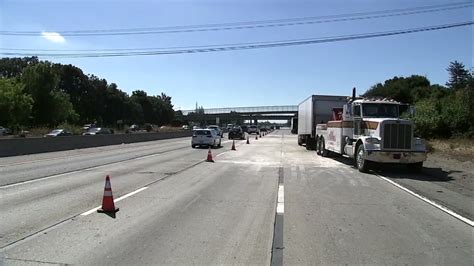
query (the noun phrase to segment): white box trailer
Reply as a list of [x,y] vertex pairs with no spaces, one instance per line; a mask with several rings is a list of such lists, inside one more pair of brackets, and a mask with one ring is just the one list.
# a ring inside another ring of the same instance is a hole
[[301,145],[306,144],[306,149],[311,150],[316,150],[316,124],[325,123],[332,119],[332,108],[343,106],[348,100],[348,96],[316,95],[312,95],[298,105],[298,144]]

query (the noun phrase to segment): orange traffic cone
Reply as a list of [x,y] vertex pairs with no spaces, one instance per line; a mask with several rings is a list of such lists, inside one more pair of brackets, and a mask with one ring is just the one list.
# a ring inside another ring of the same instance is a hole
[[256,134],[255,139],[256,140],[258,140],[258,134]]
[[236,150],[235,144],[235,140],[234,139],[232,145],[231,150]]
[[120,208],[115,208],[111,186],[109,174],[106,177],[104,192],[103,198],[102,205],[101,209],[98,209],[97,212],[102,213],[114,213],[120,210],[118,209]]
[[259,134],[260,139],[262,136],[261,131]]
[[206,161],[209,162],[214,162],[214,161],[212,157],[211,148],[209,148],[207,157]]
[[247,136],[247,140],[246,144],[250,144],[249,140],[249,136]]

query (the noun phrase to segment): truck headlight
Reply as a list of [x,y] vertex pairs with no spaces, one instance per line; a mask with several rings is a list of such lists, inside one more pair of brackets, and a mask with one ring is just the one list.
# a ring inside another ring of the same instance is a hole
[[366,138],[365,141],[366,143],[374,145],[379,144],[380,144],[380,139],[373,137],[369,137],[371,138]]

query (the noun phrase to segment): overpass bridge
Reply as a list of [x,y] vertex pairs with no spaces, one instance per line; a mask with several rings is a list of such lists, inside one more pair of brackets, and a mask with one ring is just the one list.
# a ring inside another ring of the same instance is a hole
[[282,106],[267,106],[245,107],[205,108],[203,113],[196,113],[196,110],[182,110],[185,119],[189,122],[195,122],[205,124],[226,124],[230,123],[237,124],[242,124],[250,120],[253,124],[257,124],[258,121],[277,120],[285,120],[289,122],[297,113],[298,107],[297,105],[286,105]]

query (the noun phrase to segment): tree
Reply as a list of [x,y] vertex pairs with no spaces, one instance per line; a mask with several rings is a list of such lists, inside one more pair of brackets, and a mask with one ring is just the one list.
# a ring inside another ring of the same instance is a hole
[[59,77],[49,62],[42,62],[37,64],[29,66],[25,68],[21,77],[21,80],[25,86],[27,92],[30,94],[34,101],[32,109],[33,121],[34,125],[55,125],[68,119],[75,119],[76,115],[71,103],[67,94],[58,90]]
[[0,117],[0,124],[6,126],[17,127],[26,123],[31,113],[33,102],[32,97],[24,92],[24,85],[14,79],[10,79],[0,78],[0,114],[2,114]]
[[23,58],[1,58],[0,61],[0,77],[9,78],[18,77],[22,74],[24,69],[29,66],[32,65],[39,63],[39,61],[37,57],[25,57]]
[[95,108],[94,103],[95,105],[95,96],[91,95],[92,91],[92,87],[89,80],[88,76],[84,74],[80,68],[70,65],[54,64],[53,66],[55,70],[59,77],[58,89],[63,92],[69,95],[70,102],[72,103],[74,109],[80,117],[79,122],[85,123],[89,122],[94,116]]
[[363,94],[364,97],[376,97],[391,98],[398,101],[411,104],[415,102],[416,92],[420,90],[430,90],[431,88],[430,81],[426,77],[417,75],[413,75],[407,78],[403,77],[398,77],[396,76],[393,78],[385,81],[384,84],[378,83],[372,87]]
[[467,70],[465,68],[464,64],[457,61],[451,62],[446,70],[449,72],[449,80],[446,84],[447,87],[455,90],[465,88],[472,79],[473,78],[471,73]]
[[153,123],[156,119],[154,118],[154,114],[153,105],[150,98],[145,91],[139,90],[135,90],[137,91],[133,91],[131,96],[131,100],[134,101],[140,105],[142,109],[144,122],[147,123]]
[[[157,124],[167,124],[173,121],[175,115],[171,101],[171,97],[163,93],[156,96],[150,96],[144,91],[134,91],[131,96],[119,89],[115,83],[108,84],[107,80],[98,77],[94,75],[87,75],[79,68],[72,65],[54,64],[47,61],[39,61],[37,57],[26,57],[22,58],[0,58],[0,78],[15,78],[15,82],[20,82],[21,91],[14,85],[14,95],[20,94],[31,99],[31,108],[23,108],[30,111],[27,116],[33,126],[54,126],[64,121],[78,123],[90,123],[95,121],[99,124],[114,125],[118,122],[122,123],[135,123],[142,124],[146,122]],[[11,86],[2,82],[3,103],[9,103],[6,96],[11,97]],[[1,114],[0,121],[12,120],[8,116]],[[24,118],[14,120],[18,121],[26,119],[24,114],[19,115]],[[1,108],[6,109],[6,104]]]

